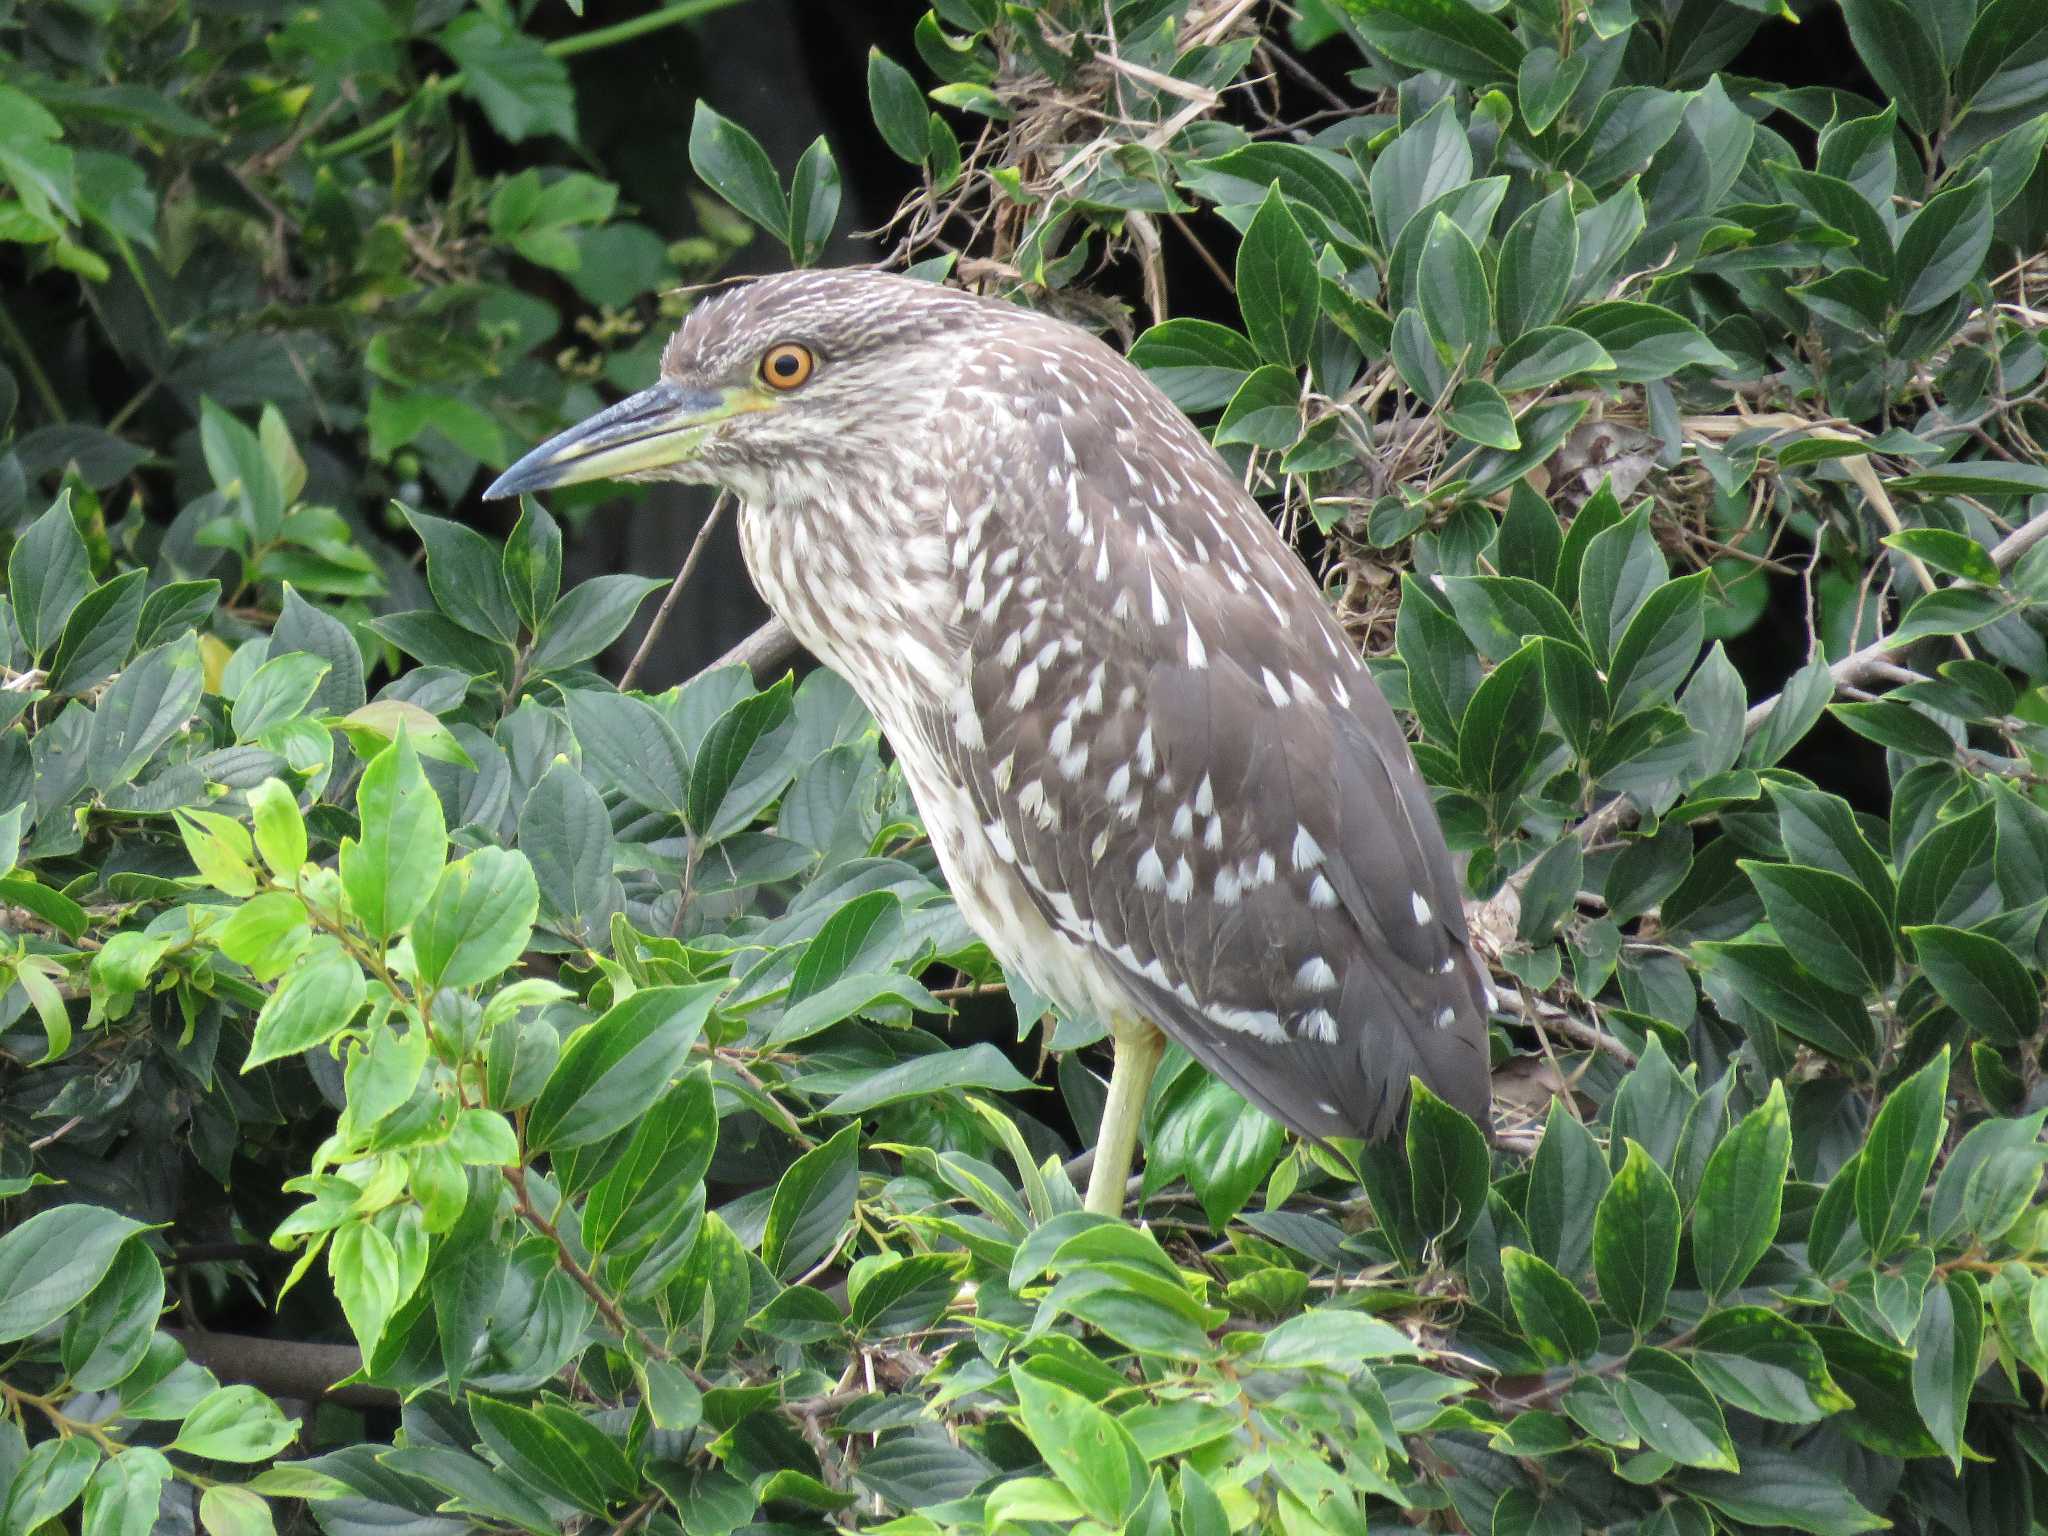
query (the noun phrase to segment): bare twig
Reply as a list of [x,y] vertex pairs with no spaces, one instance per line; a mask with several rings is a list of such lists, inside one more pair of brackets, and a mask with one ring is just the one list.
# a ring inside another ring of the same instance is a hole
[[618,684],[620,692],[629,691],[668,620],[708,544],[710,537],[731,499],[730,492],[721,491],[713,503],[665,596]]

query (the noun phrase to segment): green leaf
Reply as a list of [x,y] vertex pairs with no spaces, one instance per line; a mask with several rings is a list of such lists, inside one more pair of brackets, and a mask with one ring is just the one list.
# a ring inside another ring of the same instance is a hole
[[1964,1449],[1963,1432],[1976,1379],[1984,1328],[1984,1306],[1974,1274],[1960,1270],[1928,1287],[1913,1335],[1912,1398],[1932,1436],[1948,1456],[1955,1472],[1960,1473]]
[[1741,1474],[1696,1474],[1685,1476],[1680,1486],[1729,1519],[1764,1529],[1791,1529],[1819,1536],[1847,1536],[1851,1533],[1884,1528],[1891,1522],[1867,1509],[1832,1471],[1809,1455],[1746,1446]]
[[1635,301],[1615,300],[1580,309],[1570,317],[1571,323],[1606,350],[1615,363],[1615,381],[1642,382],[1663,379],[1691,365],[1723,370],[1735,366],[1694,324],[1667,308]]
[[803,1274],[829,1255],[839,1243],[852,1216],[858,1187],[859,1124],[855,1121],[796,1160],[776,1183],[762,1239],[762,1260],[773,1274],[787,1281]]
[[272,656],[248,678],[235,697],[231,721],[237,742],[250,742],[272,726],[302,714],[331,666],[326,660],[305,651]]
[[286,1419],[275,1403],[252,1385],[225,1386],[209,1394],[186,1418],[170,1448],[210,1460],[244,1463],[270,1459],[292,1441],[300,1421]]
[[1240,443],[1278,451],[1291,448],[1300,436],[1302,425],[1301,384],[1294,374],[1279,364],[1266,364],[1249,374],[1229,400],[1213,437],[1217,447]]
[[2036,977],[2014,953],[1991,935],[1938,925],[1915,925],[1904,930],[1912,944],[1917,961],[1945,1002],[1977,1033],[1997,1046],[2021,1046],[2041,1028],[2043,1003]]
[[242,1071],[322,1045],[347,1026],[366,997],[366,985],[360,965],[332,937],[321,935],[299,954],[282,982],[260,1011]]
[[1668,143],[1681,125],[1689,98],[1688,94],[1640,86],[1630,86],[1605,93],[1587,127],[1565,150],[1559,162],[1589,188],[1603,189],[1629,175],[1646,169],[1652,157]]
[[204,666],[197,640],[189,634],[134,659],[102,697],[92,722],[87,771],[93,787],[104,792],[131,782],[190,718],[200,703],[204,682]]
[[659,580],[627,574],[609,574],[592,578],[574,587],[554,604],[541,626],[527,662],[530,675],[537,677],[559,672],[595,657],[621,635],[649,594],[665,584]]
[[[1992,238],[1993,217],[1988,179],[1980,176],[1961,186],[1948,188],[1925,202],[1899,237],[1894,285],[1900,309],[1909,316],[1924,313],[1949,300],[1979,275]],[[1861,4],[1896,4],[1898,0],[1861,0]]]
[[1511,410],[1498,389],[1483,380],[1472,379],[1459,384],[1441,415],[1446,426],[1470,442],[1510,451],[1520,446]]
[[605,1515],[608,1501],[604,1478],[585,1458],[579,1446],[552,1417],[524,1407],[472,1394],[467,1403],[479,1440],[516,1480],[550,1497],[592,1515]]
[[1457,362],[1471,348],[1485,349],[1491,330],[1491,296],[1483,265],[1470,238],[1445,213],[1436,214],[1423,245],[1421,266],[1417,276],[1417,294],[1423,317],[1434,340]]
[[100,1463],[84,1490],[82,1536],[149,1536],[156,1526],[163,1486],[172,1476],[172,1468],[161,1454],[149,1447],[130,1447]]
[[1212,321],[1176,316],[1140,334],[1128,355],[1183,411],[1192,414],[1216,409],[1228,403],[1248,375],[1261,365],[1257,351],[1243,334]]
[[1922,492],[1939,496],[1959,495],[1998,498],[2048,494],[2048,467],[2031,463],[1986,461],[1945,462],[1885,481],[1892,490]]
[[1704,633],[1703,601],[1708,574],[1702,572],[1659,585],[1642,603],[1614,643],[1607,682],[1611,716],[1620,721],[1647,706],[1672,702],[1678,687],[1699,659]]
[[[1510,227],[1501,244],[1496,282],[1499,332],[1504,342],[1520,338],[1554,320],[1562,307],[1578,257],[1579,235],[1568,192],[1561,187],[1523,211]],[[1606,370],[1614,366],[1603,349],[1599,349]],[[1508,356],[1504,354],[1499,366],[1502,374],[1507,370]],[[1496,374],[1496,380],[1504,390],[1512,387]]]
[[1460,776],[1467,788],[1487,801],[1497,824],[1506,824],[1509,806],[1522,788],[1538,745],[1544,709],[1541,639],[1528,643],[1494,669],[1473,693],[1457,731]]
[[1118,1421],[1081,1394],[1027,1372],[1020,1363],[1009,1370],[1025,1433],[1055,1476],[1089,1514],[1114,1530],[1122,1526],[1145,1482],[1144,1461],[1126,1430]]
[[1467,186],[1473,175],[1473,158],[1470,142],[1454,111],[1451,100],[1443,100],[1403,131],[1374,161],[1369,179],[1370,196],[1383,247],[1392,251],[1413,217],[1438,199]]
[[2031,0],[1995,0],[1979,7],[1953,72],[1954,97],[1958,108],[1972,103],[1980,91],[2003,73],[2023,74],[2028,67],[2024,62],[2031,51],[2038,60],[2039,38],[2048,28],[2048,19]]
[[1739,998],[1775,1026],[1830,1055],[1848,1062],[1873,1060],[1876,1044],[1872,1021],[1857,999],[1820,983],[1796,964],[1790,952],[1781,945],[1749,942],[1729,943],[1698,944],[1694,952],[1711,977],[1723,978]]
[[49,691],[57,695],[81,694],[98,685],[122,665],[133,646],[144,601],[145,571],[131,570],[92,590],[73,608],[65,624],[49,669]]
[[1659,1348],[1641,1347],[1630,1356],[1624,1373],[1616,1384],[1616,1395],[1628,1422],[1647,1445],[1685,1466],[1734,1472],[1739,1462],[1718,1404],[1690,1367],[1679,1357]]
[[64,1512],[75,1500],[100,1462],[100,1449],[84,1435],[43,1441],[30,1451],[17,1470],[9,1467],[14,1483],[0,1512],[0,1521],[9,1532],[33,1533]]
[[1661,1320],[1676,1267],[1681,1212],[1669,1178],[1637,1143],[1630,1139],[1623,1162],[1595,1212],[1592,1252],[1602,1303],[1640,1337]]
[[779,241],[789,228],[789,208],[771,160],[751,133],[717,113],[701,97],[696,104],[689,141],[689,156],[692,167],[720,197]]
[[441,613],[465,628],[509,645],[519,638],[519,621],[503,573],[503,557],[491,541],[470,527],[413,510],[400,504],[399,508],[425,547],[429,588]]
[[1919,133],[1930,136],[1943,125],[1946,91],[1941,52],[1911,7],[1899,0],[1841,0],[1842,12],[1858,54],[1887,99],[1897,105],[1901,116]]
[[675,731],[663,716],[638,697],[577,688],[564,694],[565,709],[588,772],[599,789],[617,787],[642,806],[682,815],[683,798],[692,777],[691,762]]
[[1574,1281],[1586,1273],[1591,1260],[1594,1214],[1611,1181],[1607,1160],[1589,1131],[1559,1100],[1553,1100],[1546,1119],[1543,1138],[1530,1165],[1525,1217],[1536,1253]]
[[1575,93],[1586,72],[1589,58],[1582,50],[1562,59],[1555,48],[1544,45],[1529,49],[1518,67],[1516,90],[1518,106],[1528,131],[1534,135],[1542,135],[1551,126]]
[[287,500],[275,465],[263,449],[258,433],[209,399],[201,399],[201,444],[208,471],[216,488],[231,506],[238,504],[250,535],[257,543],[275,540],[283,526]]
[[498,133],[514,143],[547,132],[573,142],[577,135],[574,93],[566,66],[548,53],[538,39],[512,28],[490,13],[466,13],[450,23],[440,35],[440,44],[463,67],[463,93],[478,103]]
[[794,263],[799,267],[814,265],[824,253],[837,221],[841,199],[841,175],[825,138],[821,135],[799,156],[790,187],[790,221],[784,238]]
[[559,527],[547,511],[532,497],[520,498],[520,516],[506,542],[500,563],[500,577],[513,608],[529,633],[538,634],[559,594],[562,565],[562,538]]
[[1863,1150],[1855,1184],[1855,1206],[1858,1223],[1874,1257],[1882,1262],[1901,1247],[1920,1220],[1921,1201],[1945,1128],[1944,1102],[1948,1080],[1949,1056],[1945,1046],[1933,1060],[1892,1091],[1875,1118]]
[[252,834],[255,847],[273,874],[287,881],[293,881],[306,861],[308,849],[305,824],[295,796],[282,781],[270,777],[246,793],[252,816]]
[[1515,78],[1523,60],[1523,46],[1500,21],[1459,0],[1342,0],[1343,7],[1367,42],[1396,62],[1412,69],[1437,71],[1467,85],[1482,86]]
[[723,838],[747,825],[783,790],[799,765],[789,760],[788,748],[794,735],[792,678],[786,676],[769,689],[741,700],[721,715],[700,744],[690,775],[683,811],[691,829],[708,842]]
[[93,1205],[67,1204],[35,1214],[0,1238],[0,1344],[28,1337],[64,1315],[99,1284],[114,1264],[122,1245],[144,1225]]
[[342,884],[356,918],[375,938],[386,939],[413,922],[440,873],[446,850],[445,820],[441,801],[426,778],[412,738],[401,728],[393,742],[370,761],[356,790],[361,837],[341,839],[339,865]]
[[[1148,1153],[1148,1170],[1177,1162],[1197,1195],[1212,1226],[1219,1230],[1241,1211],[1255,1189],[1265,1180],[1284,1147],[1284,1131],[1266,1115],[1247,1106],[1233,1089],[1206,1074],[1190,1073],[1174,1086],[1189,1085],[1186,1091],[1174,1093],[1171,1107],[1164,1112]],[[1169,1142],[1180,1153],[1170,1160],[1164,1152]]]
[[1885,992],[1891,982],[1896,961],[1890,920],[1859,884],[1839,873],[1796,865],[1743,860],[1738,863],[1755,885],[1778,937],[1821,982],[1851,995]]
[[1753,1110],[1724,1137],[1707,1161],[1694,1211],[1693,1262],[1702,1287],[1710,1298],[1719,1299],[1740,1286],[1768,1249],[1778,1229],[1791,1146],[1790,1121],[1782,1082],[1774,1080],[1765,1103]]
[[1901,927],[1974,920],[1984,898],[1995,888],[1992,871],[1996,832],[1994,807],[1988,804],[1936,825],[1912,847],[1900,876],[1895,915]]
[[1665,583],[1666,564],[1649,525],[1647,506],[1591,537],[1579,571],[1578,600],[1584,631],[1597,663],[1610,667],[1631,621]]
[[161,1264],[144,1244],[122,1244],[110,1269],[66,1320],[61,1351],[65,1369],[76,1389],[101,1392],[118,1384],[140,1364],[148,1352],[163,1304],[164,1280]]
[[706,1019],[726,983],[712,982],[691,985],[650,987],[634,993],[570,1039],[528,1116],[527,1141],[530,1148],[564,1150],[603,1139],[635,1121],[667,1090],[669,1082],[699,1040]]
[[2001,579],[1986,547],[1966,535],[1945,528],[1915,527],[1885,536],[1881,542],[1911,556],[1948,575],[1988,587],[1996,587]]
[[939,1051],[913,1057],[867,1076],[856,1086],[846,1089],[823,1106],[822,1113],[835,1116],[861,1115],[884,1105],[908,1099],[925,1099],[952,1089],[981,1088],[1002,1092],[1026,1091],[1033,1086],[994,1045],[982,1042],[963,1049]]
[[147,649],[176,638],[204,623],[217,605],[221,585],[216,579],[201,581],[170,582],[149,593],[144,600],[134,642],[137,647]]
[[542,911],[569,935],[587,942],[607,930],[613,905],[614,841],[610,818],[596,789],[564,759],[555,761],[533,788],[519,816],[519,848],[526,855],[536,882]]
[[1490,1160],[1485,1136],[1469,1118],[1433,1094],[1419,1079],[1411,1079],[1411,1098],[1405,1138],[1414,1216],[1423,1238],[1452,1248],[1464,1239],[1484,1209],[1490,1182]]
[[1853,1405],[1832,1379],[1821,1349],[1806,1329],[1763,1306],[1734,1306],[1713,1311],[1700,1325],[1693,1337],[1689,1359],[1703,1382],[1728,1404],[1759,1417],[1783,1423],[1811,1424]]
[[441,987],[470,987],[495,977],[518,960],[527,947],[538,908],[538,890],[533,870],[524,854],[487,847],[445,866],[412,927],[411,940],[418,977],[426,992]]
[[1500,1256],[1511,1306],[1527,1341],[1548,1364],[1562,1366],[1590,1358],[1599,1347],[1599,1328],[1591,1308],[1580,1294],[1576,1285],[1544,1260],[1513,1246],[1503,1247]]
[[1778,813],[1779,834],[1793,863],[1822,868],[1856,881],[1882,912],[1891,910],[1895,897],[1895,882],[1888,866],[1865,838],[1848,803],[1835,795],[1774,783],[1767,786],[1767,792]]
[[[1540,390],[1573,375],[1614,372],[1615,362],[1593,338],[1571,327],[1545,325],[1524,331],[1504,347],[1494,365],[1493,381],[1504,392]],[[1501,281],[1502,332],[1510,328],[1506,316],[1507,288],[1505,276]]]
[[925,158],[929,109],[911,73],[876,48],[869,49],[867,83],[872,117],[886,144],[900,158],[913,165],[921,165]]
[[1276,185],[1270,190],[1246,228],[1236,258],[1237,295],[1248,336],[1262,357],[1273,364],[1297,369],[1308,360],[1320,303],[1320,283],[1310,245]]
[[624,1152],[612,1161],[591,1188],[582,1217],[582,1239],[593,1252],[630,1252],[658,1240],[684,1212],[688,1194],[702,1181],[716,1144],[718,1125],[708,1070],[699,1068],[666,1093],[641,1120]]

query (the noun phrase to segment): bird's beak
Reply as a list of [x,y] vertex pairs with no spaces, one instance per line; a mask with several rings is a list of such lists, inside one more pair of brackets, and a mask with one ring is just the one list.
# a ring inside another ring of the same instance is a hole
[[636,476],[696,457],[710,429],[736,415],[763,407],[754,392],[746,389],[708,390],[664,381],[633,395],[543,443],[508,468],[484,493],[488,500],[598,479]]

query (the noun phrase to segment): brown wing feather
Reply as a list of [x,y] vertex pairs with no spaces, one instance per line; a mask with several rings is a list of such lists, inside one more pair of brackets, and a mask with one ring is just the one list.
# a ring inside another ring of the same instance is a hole
[[1298,564],[1196,433],[1125,364],[1104,352],[1117,369],[1109,399],[1134,430],[1047,413],[1032,423],[1034,458],[1066,470],[965,489],[988,509],[963,608],[972,694],[932,734],[1053,928],[1096,954],[1140,1011],[1272,1116],[1306,1134],[1382,1136],[1401,1110],[1411,1073],[1482,1121],[1489,1105],[1484,1009],[1454,872],[1429,800],[1393,717]]

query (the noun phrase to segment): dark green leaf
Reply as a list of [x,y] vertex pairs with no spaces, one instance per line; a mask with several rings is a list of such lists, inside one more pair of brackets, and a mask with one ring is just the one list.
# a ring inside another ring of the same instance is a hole
[[131,570],[92,590],[70,611],[49,668],[48,690],[57,695],[82,693],[98,685],[122,665],[133,647],[144,602],[145,571]]
[[1471,348],[1485,348],[1491,331],[1491,297],[1483,265],[1470,238],[1446,214],[1436,214],[1424,242],[1416,290],[1423,317],[1435,342],[1449,353],[1455,363]]
[[1849,995],[1883,992],[1890,985],[1896,960],[1889,918],[1856,882],[1835,872],[1795,865],[1743,860],[1741,866],[1755,884],[1778,936],[1819,980]]
[[[1897,253],[1895,285],[1900,309],[1907,315],[1923,314],[1948,300],[1979,275],[1992,236],[1992,212],[1988,180],[1979,177],[1962,186],[1948,188],[1925,203],[1900,235]],[[1897,4],[1897,0],[1859,0],[1866,4]]]
[[1485,1137],[1470,1119],[1429,1091],[1418,1079],[1413,1081],[1406,1136],[1414,1217],[1425,1240],[1439,1241],[1449,1248],[1464,1240],[1484,1208],[1490,1180],[1490,1161]]
[[1686,1362],[1665,1350],[1643,1347],[1630,1356],[1624,1373],[1616,1384],[1618,1400],[1627,1419],[1646,1444],[1684,1466],[1733,1472],[1739,1463],[1719,1406]]
[[1599,1329],[1594,1314],[1574,1283],[1542,1259],[1510,1245],[1501,1250],[1501,1262],[1513,1311],[1529,1342],[1550,1365],[1564,1365],[1588,1359],[1599,1347]]
[[1236,260],[1237,295],[1248,335],[1256,349],[1270,363],[1296,369],[1307,361],[1319,310],[1320,282],[1309,244],[1277,187],[1270,189],[1245,231]]
[[1899,0],[1842,0],[1842,11],[1859,56],[1888,99],[1896,104],[1904,120],[1925,136],[1943,126],[1946,91],[1941,52],[1911,7]]
[[15,624],[32,657],[38,659],[57,645],[72,611],[92,588],[85,546],[74,524],[68,489],[16,539],[7,564],[8,588]]
[[1463,83],[1478,86],[1514,79],[1522,62],[1523,46],[1500,21],[1458,0],[1342,0],[1355,25],[1370,44],[1396,62],[1413,69],[1437,71]]
[[789,227],[789,207],[770,158],[751,133],[713,110],[704,100],[697,100],[689,141],[689,156],[692,167],[719,196],[779,241]]
[[868,59],[867,82],[871,114],[886,144],[900,158],[915,166],[925,160],[928,109],[912,75],[877,48],[871,48]]
[[528,1116],[527,1141],[530,1148],[562,1150],[588,1144],[610,1135],[635,1121],[665,1092],[672,1077],[695,1046],[724,983],[714,982],[682,986],[649,987],[636,992],[570,1039]]
[[25,1338],[61,1317],[97,1286],[113,1265],[121,1247],[143,1224],[95,1206],[69,1203],[35,1214],[0,1238],[0,1343]]
[[1765,1103],[1752,1111],[1724,1137],[1707,1161],[1694,1211],[1693,1262],[1702,1287],[1710,1298],[1720,1298],[1741,1285],[1772,1243],[1779,1224],[1791,1146],[1790,1121],[1782,1082],[1774,1081]]
[[1860,1160],[1855,1187],[1855,1208],[1859,1225],[1875,1258],[1889,1258],[1921,1222],[1921,1203],[1928,1177],[1945,1130],[1944,1102],[1950,1062],[1946,1047],[1932,1061],[1892,1091],[1873,1122]]
[[1595,1211],[1592,1252],[1602,1303],[1639,1337],[1660,1321],[1675,1272],[1681,1215],[1670,1179],[1632,1139],[1623,1162]]
[[1987,934],[1938,925],[1918,925],[1904,929],[1920,966],[1941,996],[1972,1029],[1997,1046],[2019,1046],[2038,1031],[2042,1022],[2042,1003],[2037,979],[2011,950]]
[[850,1123],[826,1142],[811,1149],[791,1165],[776,1184],[762,1239],[762,1260],[774,1274],[787,1281],[803,1274],[827,1257],[840,1242],[853,1213],[859,1178],[858,1163],[859,1123]]
[[530,675],[537,677],[564,670],[597,655],[623,632],[649,594],[664,584],[660,580],[627,574],[607,574],[579,584],[555,602],[542,625],[527,661]]

